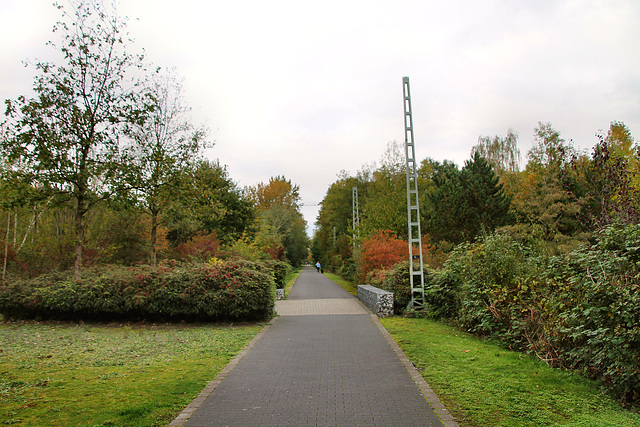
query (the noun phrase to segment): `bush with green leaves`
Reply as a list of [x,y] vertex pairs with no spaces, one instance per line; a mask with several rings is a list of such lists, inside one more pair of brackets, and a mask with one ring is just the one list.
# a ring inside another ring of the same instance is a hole
[[497,232],[479,239],[476,243],[460,245],[455,249],[432,285],[427,291],[427,295],[435,295],[443,304],[435,309],[435,313],[464,329],[481,336],[489,336],[501,341],[511,348],[533,354],[550,364],[562,365],[557,344],[558,327],[561,322],[561,314],[566,307],[565,301],[572,291],[552,267],[550,261],[527,245],[505,233]]
[[530,320],[535,321],[540,296],[537,291],[530,286],[530,279],[538,271],[537,258],[524,246],[506,234],[494,233],[472,244],[461,244],[455,249],[445,264],[445,268],[450,279],[459,282],[451,287],[455,289],[458,308],[457,313],[449,310],[458,325],[479,335],[491,335],[496,336],[514,346],[521,348],[527,348],[527,337],[536,326],[531,324]]
[[506,234],[498,233],[486,236],[475,243],[459,245],[426,290],[427,302],[435,314],[479,335],[492,336],[512,348],[534,354],[551,365],[577,369],[590,377],[598,379],[623,402],[640,403],[640,225],[614,225],[606,228],[597,236],[592,246],[585,246],[566,255],[549,258],[542,257]]
[[565,308],[560,316],[562,321],[558,329],[558,345],[565,364],[580,370],[589,376],[601,379],[607,387],[627,403],[640,403],[640,225],[610,225],[602,231],[594,245],[574,251],[561,263],[556,261],[555,268],[558,276],[565,278],[566,287],[570,289],[570,295],[563,298]]
[[[411,291],[410,276],[409,261],[403,261],[395,265],[390,269],[385,272],[382,282],[381,288],[394,294],[394,312],[397,314],[405,312],[411,300]],[[434,273],[425,268],[424,274],[425,290],[429,286],[434,279]]]
[[286,284],[286,278],[288,274],[291,269],[291,265],[286,262],[274,260],[269,260],[264,262],[270,269],[272,273],[274,280],[276,288],[281,289],[285,288]]
[[382,289],[384,280],[386,274],[386,270],[382,269],[374,269],[376,270],[369,271],[366,276],[364,283],[365,285],[369,285],[378,288]]
[[[425,277],[425,301],[428,313],[427,316],[434,319],[451,319],[455,317],[459,311],[460,307],[460,299],[458,293],[462,279],[451,270],[443,269],[442,270],[433,272]],[[432,280],[426,280],[428,276]]]
[[411,293],[409,271],[409,265],[408,260],[395,265],[386,272],[381,288],[394,294],[394,312],[397,314],[403,312],[411,300]]
[[351,258],[345,260],[343,264],[340,267],[337,272],[338,275],[352,282],[356,280],[357,274],[355,264]]
[[212,265],[198,264],[152,267],[103,267],[87,270],[81,282],[74,282],[72,272],[53,272],[28,281],[16,281],[0,286],[0,312],[7,318],[29,318],[82,320],[227,321],[252,321],[269,319],[273,315],[275,303],[275,287],[271,271],[264,264],[241,260],[229,260]]

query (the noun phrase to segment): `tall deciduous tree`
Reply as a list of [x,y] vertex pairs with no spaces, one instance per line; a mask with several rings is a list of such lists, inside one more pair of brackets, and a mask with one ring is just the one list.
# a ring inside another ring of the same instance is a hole
[[151,216],[150,244],[151,248],[150,261],[151,266],[155,267],[157,262],[156,243],[160,214],[170,201],[170,194],[176,191],[180,174],[197,163],[203,149],[210,145],[205,139],[208,132],[204,127],[197,127],[192,124],[189,116],[190,108],[185,104],[181,82],[172,70],[162,71],[158,69],[148,83],[145,92],[148,108],[138,123],[129,124],[126,128],[126,133],[130,138],[130,143],[123,149],[127,167],[123,169],[128,185]]
[[500,176],[507,172],[516,172],[519,170],[520,158],[520,151],[518,147],[518,135],[510,128],[507,133],[506,137],[496,136],[492,138],[488,136],[480,136],[478,139],[478,144],[472,148],[472,157],[476,152],[481,156],[493,167],[495,172]]
[[599,230],[612,223],[637,223],[640,216],[640,194],[638,170],[639,160],[635,142],[629,130],[623,122],[612,122],[606,137],[603,133],[597,134],[599,141],[594,148],[590,159],[585,156],[575,158],[572,163],[572,172],[570,181],[572,194],[576,197],[582,209],[581,214],[586,226],[591,229]]
[[193,168],[183,171],[175,192],[165,211],[165,225],[168,230],[167,237],[174,246],[187,242],[198,234],[209,234],[215,232],[216,236],[224,243],[230,243],[243,235],[255,218],[255,210],[251,201],[245,198],[243,193],[231,179],[226,168],[218,162],[200,160]]
[[553,128],[551,124],[539,122],[534,132],[535,143],[527,155],[528,161],[526,168],[520,177],[517,190],[513,192],[512,204],[517,223],[517,234],[545,242],[551,252],[562,252],[570,250],[579,243],[580,238],[575,239],[580,227],[578,219],[579,206],[566,189],[566,178],[571,160],[576,154],[575,149],[561,137],[560,132]]
[[258,222],[259,228],[257,239],[258,243],[266,250],[271,250],[272,254],[280,254],[276,247],[282,247],[287,260],[293,265],[297,265],[307,257],[308,243],[308,238],[305,231],[306,224],[299,209],[300,205],[299,187],[283,176],[271,177],[268,183],[259,183],[254,186],[246,188],[247,197],[253,201],[259,212]]
[[408,234],[407,221],[406,169],[405,159],[400,145],[395,141],[388,143],[385,152],[380,161],[380,166],[370,173],[372,179],[367,188],[367,195],[360,200],[361,220],[361,229],[360,236],[364,238],[381,230],[389,230],[404,239]]
[[54,32],[62,36],[62,45],[49,44],[62,52],[62,63],[37,62],[35,66],[39,73],[34,82],[35,98],[20,97],[14,101],[7,101],[7,114],[15,125],[16,141],[7,149],[13,158],[20,158],[26,167],[26,174],[34,177],[35,182],[51,191],[66,195],[73,201],[75,209],[75,279],[80,281],[83,256],[84,218],[93,203],[109,192],[105,184],[112,170],[112,155],[117,145],[117,136],[121,123],[137,119],[136,76],[131,74],[142,61],[142,57],[133,55],[127,50],[129,42],[125,31],[126,21],[106,11],[100,3],[73,0],[69,3],[73,9],[69,12],[59,5],[63,18],[54,28]]
[[259,183],[254,186],[250,186],[246,188],[247,197],[252,200],[257,207],[262,210],[266,210],[276,205],[286,208],[291,208],[298,209],[300,204],[299,186],[294,184],[289,180],[282,176],[270,177],[269,183]]
[[527,168],[539,169],[543,168],[551,171],[556,172],[568,164],[575,153],[575,149],[562,138],[560,132],[552,127],[552,123],[548,123],[539,122],[534,131],[535,141],[534,145],[527,154],[528,161]]
[[634,147],[635,141],[629,129],[624,122],[618,121],[612,121],[610,125],[607,135],[605,139],[607,143],[611,148],[613,155],[628,157],[635,157]]
[[336,270],[342,266],[344,261],[352,256],[353,214],[353,187],[357,187],[359,203],[365,203],[367,196],[367,182],[359,177],[350,177],[347,172],[343,171],[336,182],[330,186],[321,204],[316,223],[317,228],[314,237],[313,256],[315,260],[320,260],[325,267]]

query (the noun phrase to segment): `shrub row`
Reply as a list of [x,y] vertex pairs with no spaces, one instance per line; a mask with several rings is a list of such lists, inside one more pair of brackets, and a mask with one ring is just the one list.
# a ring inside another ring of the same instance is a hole
[[155,269],[147,267],[103,267],[85,271],[81,283],[74,282],[71,272],[53,272],[28,281],[17,281],[0,286],[0,312],[7,318],[28,318],[82,320],[128,320],[247,321],[266,320],[273,316],[275,301],[275,286],[271,268],[264,264],[241,260],[231,260],[208,264],[186,264],[169,267],[164,265]]
[[[598,379],[624,403],[640,404],[640,226],[610,226],[600,234],[592,246],[580,248],[563,257],[544,257],[506,234],[494,233],[474,243],[457,246],[441,271],[425,273],[426,298],[429,316],[450,322],[478,335],[497,339],[514,349],[534,354],[551,365],[578,370],[589,377]],[[404,262],[385,272],[380,287],[395,293],[396,307],[405,308],[410,299],[408,262]]]
[[285,288],[286,284],[286,278],[291,268],[290,264],[286,262],[274,260],[270,260],[265,262],[270,269],[273,276],[276,288],[281,289]]

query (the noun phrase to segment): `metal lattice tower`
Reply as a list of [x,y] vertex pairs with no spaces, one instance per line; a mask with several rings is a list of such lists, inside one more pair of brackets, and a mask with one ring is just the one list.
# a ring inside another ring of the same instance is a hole
[[356,245],[357,237],[359,237],[359,233],[358,229],[360,221],[359,216],[358,196],[358,192],[357,187],[352,187],[352,217],[353,239],[353,245],[355,251]]
[[404,113],[405,135],[406,171],[407,193],[408,239],[410,273],[411,299],[408,308],[419,310],[423,309],[425,304],[424,281],[424,270],[423,263],[418,191],[418,183],[417,166],[415,152],[409,78],[403,76]]

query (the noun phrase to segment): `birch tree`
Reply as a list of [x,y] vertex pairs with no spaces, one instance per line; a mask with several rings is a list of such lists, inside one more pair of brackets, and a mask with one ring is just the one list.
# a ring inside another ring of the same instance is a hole
[[203,149],[212,145],[205,140],[209,130],[202,126],[198,127],[193,125],[189,117],[190,109],[185,103],[181,81],[172,70],[156,70],[145,89],[146,103],[150,107],[144,115],[142,120],[127,126],[126,134],[130,139],[129,144],[125,147],[126,179],[133,189],[134,193],[151,217],[150,241],[151,245],[150,264],[155,268],[157,261],[156,241],[160,215],[169,202],[171,193],[175,188],[179,180],[179,175],[188,168],[197,164]]

